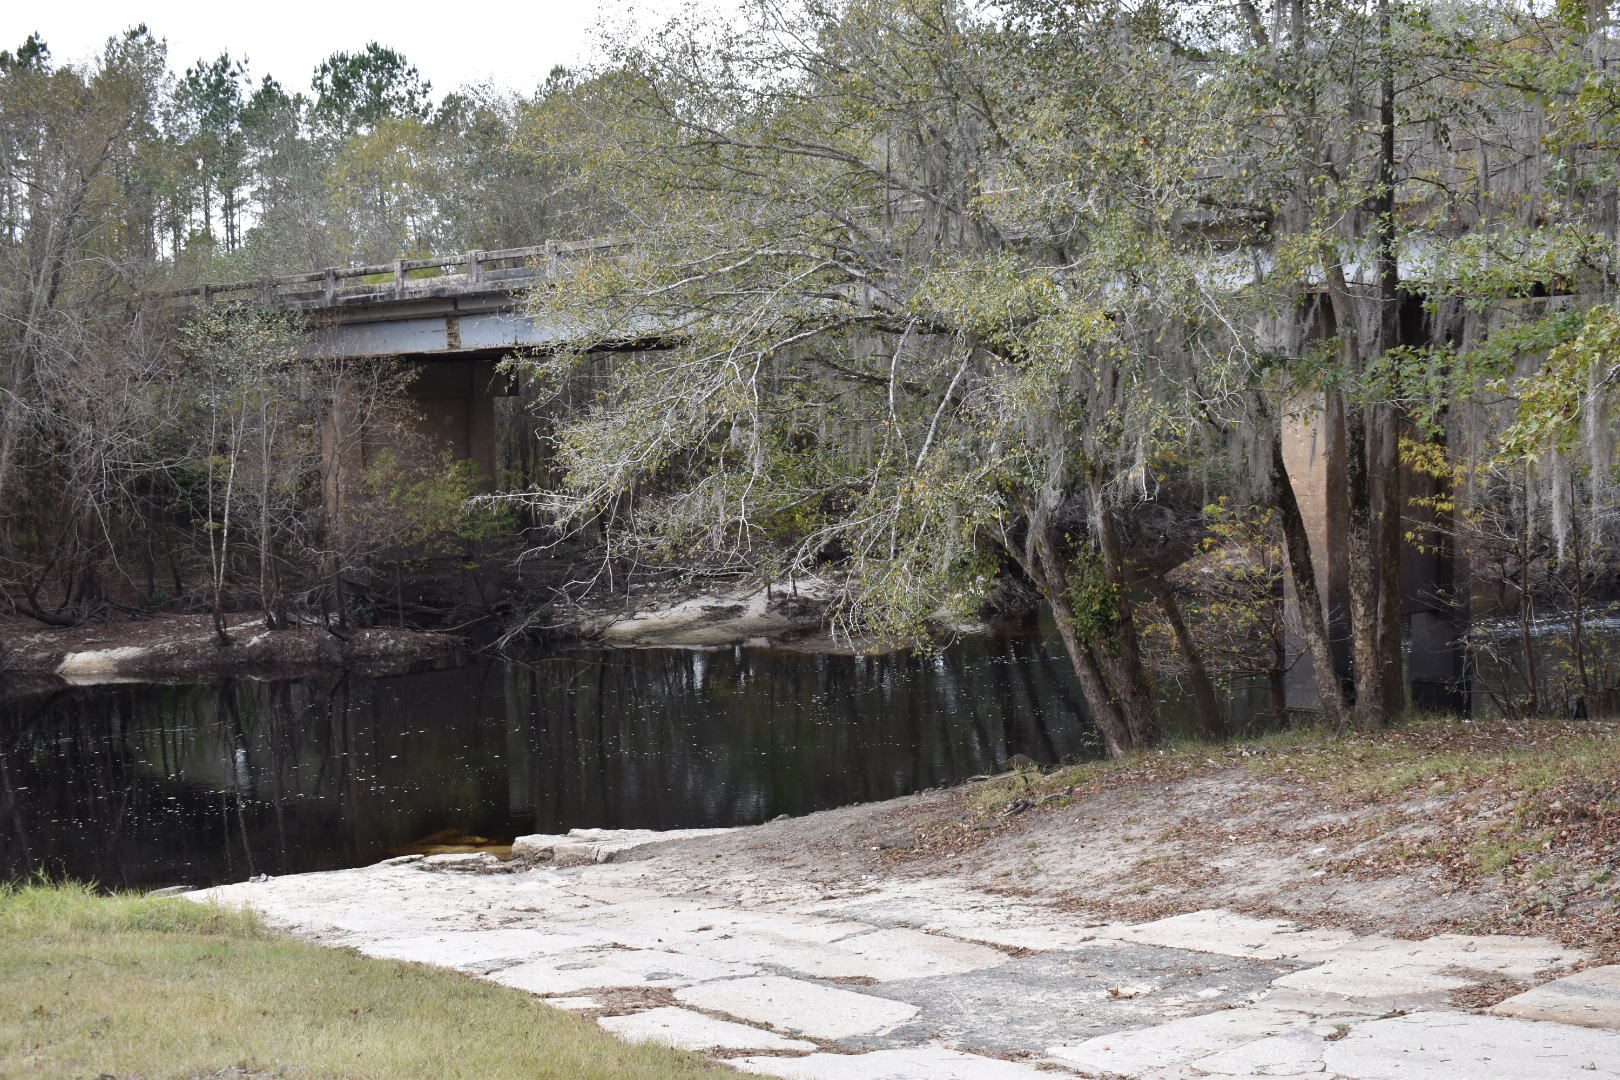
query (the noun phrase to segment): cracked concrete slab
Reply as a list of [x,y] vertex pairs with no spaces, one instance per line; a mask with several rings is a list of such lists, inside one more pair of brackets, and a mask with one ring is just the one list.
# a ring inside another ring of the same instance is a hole
[[1028,1065],[939,1048],[922,1048],[906,1050],[887,1050],[855,1055],[817,1054],[796,1058],[744,1058],[731,1060],[730,1064],[745,1071],[795,1080],[1050,1080],[1051,1074]]
[[369,956],[432,964],[466,970],[505,960],[516,960],[568,951],[592,945],[591,939],[575,935],[520,929],[499,929],[478,931],[446,931],[421,935],[385,938],[360,944],[357,950]]
[[1426,967],[1433,970],[1464,969],[1528,981],[1545,969],[1568,966],[1591,955],[1546,938],[1497,935],[1464,935],[1447,933],[1417,941],[1371,936],[1356,939],[1331,954],[1329,961],[1358,957],[1375,958],[1384,963],[1414,969]]
[[1005,962],[1007,954],[984,946],[910,929],[879,930],[866,924],[840,920],[824,920],[773,913],[743,912],[734,920],[713,920],[682,935],[665,937],[666,947],[721,959],[741,961],[755,960],[817,978],[869,978],[879,981],[976,970]]
[[1128,941],[1257,960],[1286,960],[1307,963],[1317,962],[1356,940],[1355,935],[1346,931],[1303,929],[1285,920],[1255,918],[1220,909],[1213,909],[1185,914],[1147,923],[1099,928],[1097,933]]
[[1416,1004],[1440,1003],[1449,992],[1471,985],[1479,980],[1438,974],[1431,964],[1403,964],[1392,958],[1353,955],[1340,958],[1278,978],[1274,983],[1278,987],[1338,995],[1351,999],[1376,1000],[1394,1007],[1411,1007]]
[[1044,1054],[1047,1060],[1084,1072],[1133,1075],[1146,1070],[1183,1063],[1269,1037],[1303,1028],[1314,1022],[1306,1016],[1256,1008],[1239,1008],[1220,1011],[1098,1035],[1077,1044],[1050,1046]]
[[1390,1006],[1385,1000],[1354,998],[1344,995],[1278,987],[1274,986],[1256,1000],[1256,1007],[1283,1012],[1293,1012],[1316,1018],[1357,1019],[1381,1015],[1387,1012]]
[[1620,1033],[1561,1024],[1461,1013],[1423,1012],[1357,1024],[1344,1039],[1324,1042],[1323,1063],[1328,1074],[1353,1080],[1620,1080]]
[[[818,949],[828,943],[871,930],[867,924],[770,912],[760,912],[717,903],[705,904],[686,899],[638,900],[573,912],[561,918],[570,924],[567,931],[634,948],[676,949],[740,963],[759,955],[747,939],[758,938],[776,945]],[[738,944],[726,944],[739,938]]]
[[743,1024],[726,1021],[678,1007],[667,1006],[624,1015],[599,1018],[598,1025],[614,1034],[631,1041],[650,1041],[694,1051],[709,1050],[809,1051],[817,1048],[814,1042],[786,1037]]
[[991,968],[1005,963],[1011,958],[1005,953],[985,946],[905,928],[877,930],[842,939],[828,946],[828,950],[860,958],[870,970],[857,972],[882,981],[959,974]]
[[1056,1043],[1245,1004],[1265,989],[1281,969],[1263,963],[1135,945],[1112,943],[1099,948],[1046,953],[1014,959],[999,967],[956,976],[885,983],[866,988],[866,993],[908,1001],[920,1010],[914,1019],[882,1037],[853,1040],[848,1045],[868,1046],[943,1041],[998,1052],[1025,1052]]
[[806,981],[774,976],[765,976],[704,983],[676,991],[675,998],[685,1004],[829,1041],[884,1032],[911,1019],[918,1011],[914,1005]]
[[540,995],[565,995],[598,988],[640,987],[677,988],[708,980],[749,975],[758,969],[751,966],[732,964],[658,950],[599,949],[562,953],[495,971],[487,977],[493,981]]
[[1543,1020],[1580,1026],[1620,1030],[1620,965],[1608,965],[1588,969],[1547,983],[1501,1002],[1491,1010],[1494,1014],[1533,1020]]
[[1102,923],[978,893],[955,879],[937,879],[926,882],[887,886],[860,898],[816,905],[818,911],[884,928],[911,927],[998,946],[1039,951],[1074,948],[1098,939],[1105,932],[1099,927],[1124,925]]
[[1196,1075],[1207,1075],[1221,1077],[1309,1077],[1326,1072],[1323,1057],[1327,1038],[1317,1030],[1298,1030],[1261,1039],[1191,1061],[1189,1071]]

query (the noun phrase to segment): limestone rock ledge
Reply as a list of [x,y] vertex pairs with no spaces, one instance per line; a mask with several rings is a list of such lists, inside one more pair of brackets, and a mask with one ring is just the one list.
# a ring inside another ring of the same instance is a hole
[[764,588],[691,597],[672,604],[626,614],[598,617],[581,627],[584,633],[607,645],[619,647],[669,647],[714,648],[742,645],[773,646],[823,634],[825,630],[825,610],[834,590],[828,582],[803,577],[790,586],[781,584]]

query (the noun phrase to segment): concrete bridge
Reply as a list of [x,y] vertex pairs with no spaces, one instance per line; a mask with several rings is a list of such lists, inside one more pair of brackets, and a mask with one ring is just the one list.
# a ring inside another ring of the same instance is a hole
[[[629,248],[628,240],[608,238],[485,251],[325,270],[252,281],[206,285],[170,294],[206,305],[225,300],[309,314],[312,332],[303,353],[311,358],[398,359],[411,365],[415,373],[410,392],[420,414],[419,426],[459,458],[471,459],[492,479],[498,471],[494,399],[509,393],[509,381],[496,372],[496,364],[517,349],[556,346],[569,340],[565,326],[523,312],[520,291],[569,272],[571,266],[587,259],[612,258]],[[354,447],[336,450],[340,459],[349,460],[362,451]]]
[[[517,349],[556,347],[571,339],[566,324],[524,311],[519,292],[567,273],[582,260],[619,257],[631,247],[630,239],[613,237],[324,270],[257,281],[206,285],[177,294],[208,304],[222,299],[309,313],[313,330],[305,351],[310,358],[399,359],[417,369],[410,393],[418,407],[420,428],[459,458],[471,459],[492,479],[498,470],[494,400],[511,392],[496,363]],[[1421,552],[1403,544],[1403,612],[1409,635],[1409,675],[1414,705],[1434,709],[1456,708],[1465,675],[1459,639],[1466,627],[1469,590],[1465,565],[1444,547]],[[1344,631],[1348,601],[1347,568],[1342,547],[1346,511],[1343,418],[1326,409],[1308,410],[1284,427],[1284,455],[1309,531],[1318,580],[1335,626],[1340,663],[1348,671],[1348,648]],[[1308,662],[1295,664],[1289,679],[1289,703],[1314,708],[1316,693]],[[363,463],[363,446],[334,446],[332,472],[338,476]],[[1433,482],[1408,474],[1407,494],[1431,493],[1417,488]]]

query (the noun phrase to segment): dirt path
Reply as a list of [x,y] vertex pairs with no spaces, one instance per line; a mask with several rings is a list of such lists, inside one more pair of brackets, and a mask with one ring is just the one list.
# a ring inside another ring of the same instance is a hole
[[[735,891],[740,900],[759,889],[811,894],[821,887],[856,888],[868,881],[902,882],[952,876],[979,890],[1103,918],[1141,921],[1215,907],[1308,925],[1416,937],[1454,931],[1546,934],[1620,961],[1620,882],[1582,869],[1610,865],[1620,846],[1600,822],[1561,835],[1564,875],[1590,887],[1571,891],[1530,865],[1523,873],[1486,874],[1452,855],[1478,847],[1507,816],[1506,797],[1478,787],[1437,788],[1425,780],[1416,792],[1383,797],[1338,793],[1332,784],[1307,782],[1285,770],[1267,776],[1230,763],[1250,751],[1235,748],[1201,764],[1109,770],[1095,790],[1041,795],[1041,777],[1010,776],[880,803],[842,809],[684,842],[677,857],[644,852],[660,872],[695,887]],[[1540,802],[1558,807],[1560,788],[1540,792]],[[1587,726],[1613,739],[1615,726]],[[1562,890],[1566,903],[1549,902]]]

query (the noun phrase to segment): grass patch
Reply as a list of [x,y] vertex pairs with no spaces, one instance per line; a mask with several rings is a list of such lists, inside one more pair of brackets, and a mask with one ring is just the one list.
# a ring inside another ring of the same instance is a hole
[[173,1080],[231,1076],[286,1080],[590,1080],[597,1078],[692,1078],[716,1075],[698,1056],[661,1047],[620,1043],[590,1023],[543,1004],[526,994],[437,968],[369,958],[294,940],[269,930],[250,914],[173,899],[99,895],[80,885],[0,886],[0,1076]]

